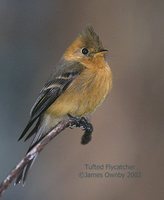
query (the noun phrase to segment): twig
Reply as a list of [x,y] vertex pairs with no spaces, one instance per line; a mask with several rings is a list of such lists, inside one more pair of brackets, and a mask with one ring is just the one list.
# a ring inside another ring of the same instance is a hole
[[0,197],[2,194],[10,185],[19,174],[24,167],[25,166],[35,157],[35,155],[42,151],[45,146],[55,137],[60,133],[66,128],[73,125],[76,125],[76,121],[72,118],[70,119],[68,119],[61,122],[54,128],[49,132],[47,134],[41,141],[30,150],[28,154],[25,155],[22,159],[16,166],[8,175],[3,181],[0,185]]

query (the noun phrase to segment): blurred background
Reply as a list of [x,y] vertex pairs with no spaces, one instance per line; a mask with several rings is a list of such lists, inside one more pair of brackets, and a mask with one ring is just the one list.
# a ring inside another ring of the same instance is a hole
[[[7,0],[0,0],[0,82],[1,86],[0,109],[0,180],[3,180],[10,170],[15,166],[25,153],[30,142],[25,143],[17,141],[29,118],[29,111],[39,92],[66,48],[87,24],[92,24],[103,42],[105,48],[110,49],[107,58],[113,72],[113,90],[102,106],[93,114],[91,119],[94,126],[94,134],[92,142],[84,147],[80,143],[82,131],[78,129],[66,130],[48,145],[40,155],[31,170],[25,186],[10,187],[2,198],[6,200],[14,199],[21,200],[64,199],[117,200],[132,200],[144,199],[152,200],[156,199],[160,200],[164,199],[163,181],[164,177],[164,94],[163,90],[164,84],[164,28],[163,24],[164,18],[164,0],[85,0],[81,1],[51,0],[35,0],[31,1]],[[137,178],[87,178],[78,177],[80,172],[98,173],[103,171],[85,169],[85,164],[95,164],[99,165],[106,164],[116,165],[120,164],[135,165],[135,171],[141,172],[141,177]]]

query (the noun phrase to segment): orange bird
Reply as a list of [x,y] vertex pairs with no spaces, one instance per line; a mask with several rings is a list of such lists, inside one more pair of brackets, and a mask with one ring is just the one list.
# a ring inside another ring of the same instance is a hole
[[[88,114],[93,112],[104,100],[111,89],[112,85],[112,75],[111,70],[105,59],[105,55],[107,51],[103,46],[99,38],[99,37],[91,26],[88,26],[73,42],[66,50],[64,54],[57,65],[54,72],[51,77],[40,92],[39,96],[36,101],[31,110],[30,119],[26,127],[20,137],[19,140],[26,136],[25,140],[33,136],[33,141],[28,151],[43,137],[54,127],[61,121],[67,117],[72,117],[78,119],[83,118]],[[22,180],[23,184],[27,176],[27,173],[36,157],[31,162],[27,164],[19,175],[16,181],[16,184]],[[82,144],[90,142],[83,139]]]

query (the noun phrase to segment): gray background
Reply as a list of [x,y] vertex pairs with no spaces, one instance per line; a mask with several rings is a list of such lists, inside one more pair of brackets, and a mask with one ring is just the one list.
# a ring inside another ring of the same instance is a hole
[[[101,107],[92,115],[92,121],[94,125],[94,137],[91,143],[86,146],[80,145],[80,137],[82,133],[79,129],[67,130],[48,145],[38,158],[30,173],[25,187],[13,186],[4,194],[3,199],[7,200],[14,199],[21,200],[64,199],[125,200],[145,200],[164,199],[163,181],[164,175],[164,160],[163,156],[164,150],[164,108],[163,104],[164,100],[163,88],[164,84],[164,28],[163,24],[164,18],[164,0],[86,0],[81,1],[51,0],[36,0],[30,1],[0,0],[0,83],[1,87],[0,108],[0,179],[1,181],[23,156],[29,144],[16,141],[25,126],[29,116],[30,109],[36,98],[38,93],[65,49],[85,26],[87,24],[92,24],[101,37],[105,47],[110,50],[107,58],[110,63],[113,73],[113,89],[110,95]],[[141,178],[122,179],[116,178],[81,178],[77,175],[82,171],[85,171],[84,163],[107,164],[123,164],[134,165],[142,174]]]

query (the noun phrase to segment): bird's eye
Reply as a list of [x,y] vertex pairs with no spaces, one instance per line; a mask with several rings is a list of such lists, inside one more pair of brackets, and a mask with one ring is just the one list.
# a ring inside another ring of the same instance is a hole
[[82,50],[82,54],[87,55],[89,52],[90,51],[86,48],[83,48]]

